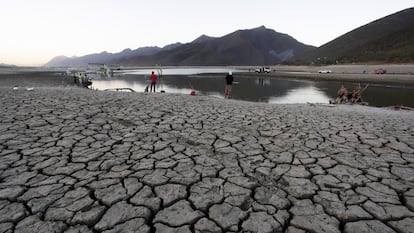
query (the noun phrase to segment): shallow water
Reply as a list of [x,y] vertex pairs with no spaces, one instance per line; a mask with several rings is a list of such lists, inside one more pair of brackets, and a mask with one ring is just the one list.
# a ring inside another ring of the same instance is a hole
[[[256,102],[293,104],[296,103],[327,103],[331,100],[335,99],[337,91],[342,83],[331,81],[316,81],[301,80],[289,78],[262,78],[259,73],[256,77],[248,77],[238,78],[235,76],[231,98],[236,99]],[[167,75],[165,71],[157,84],[157,92],[190,94],[191,90],[195,90],[197,95],[206,95],[224,98],[224,77],[217,77],[217,75],[205,76],[192,76],[185,72],[187,75]],[[402,105],[414,107],[414,87],[410,87],[387,85],[377,85],[369,84],[361,97],[372,106],[383,106]],[[100,90],[115,88],[130,88],[138,92],[144,92],[145,87],[149,85],[148,76],[148,69],[145,72],[117,74],[110,78],[94,79],[92,88]],[[359,84],[349,82],[344,84],[346,88],[350,91]],[[361,82],[361,87],[364,88],[367,84]]]
[[124,72],[121,73],[125,74],[142,75],[147,75],[151,73],[153,71],[158,75],[162,74],[163,75],[191,75],[195,74],[214,73],[226,73],[230,71],[235,72],[245,72],[248,70],[236,69],[230,67],[228,68],[215,68],[211,67],[209,68],[170,68],[156,69],[158,68],[150,69],[142,69],[128,70]]

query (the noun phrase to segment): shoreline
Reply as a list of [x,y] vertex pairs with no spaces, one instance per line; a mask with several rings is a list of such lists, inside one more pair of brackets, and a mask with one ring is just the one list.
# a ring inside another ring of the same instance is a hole
[[[408,92],[414,89],[414,75],[386,74],[387,75],[359,74],[343,74],[333,73],[327,74],[311,73],[303,70],[310,70],[307,68],[302,68],[302,72],[296,67],[289,67],[290,71],[279,71],[268,74],[247,73],[239,72],[234,74],[236,78],[252,77],[273,78],[290,80],[294,79],[298,80],[325,81],[337,82],[338,84],[347,82],[351,83],[372,84],[373,86],[378,85],[407,89]],[[13,73],[5,73],[0,72],[0,83],[1,87],[10,88],[36,88],[71,86],[76,87],[73,80],[72,76],[68,76],[61,69],[47,70],[42,69],[42,70],[31,71],[23,70],[17,70]],[[409,102],[401,104],[396,103],[372,107],[386,108],[407,109],[412,110],[412,106]],[[224,77],[226,73],[215,73],[211,74],[184,75],[188,77]],[[180,75],[170,75],[173,76],[182,76]]]
[[[234,75],[241,77],[249,76],[248,77],[254,76],[276,78],[290,78],[317,81],[355,82],[360,82],[378,84],[405,84],[414,87],[414,64],[403,64],[395,65],[348,65],[316,66],[268,66],[274,71],[270,73],[257,74],[256,72],[234,72]],[[38,76],[41,74],[55,75],[61,78],[60,74],[65,74],[67,68],[45,68],[41,67],[31,68],[22,68],[15,67],[11,68],[0,68],[0,79],[9,78],[6,76],[22,77],[31,75]],[[251,70],[253,71],[258,67],[248,66],[213,66],[216,68]],[[372,71],[378,68],[382,68],[387,70],[387,74],[373,74]],[[186,75],[189,76],[219,76],[226,75],[217,73],[209,74],[204,74]],[[332,70],[332,73],[322,74],[318,73],[318,70]],[[180,68],[175,66],[171,67],[167,66],[163,68]],[[204,68],[199,66],[195,66],[191,68]],[[142,67],[134,67],[138,69]],[[143,67],[147,69],[149,67]]]
[[277,71],[268,74],[246,73],[237,73],[238,76],[249,76],[247,77],[255,76],[275,78],[288,78],[308,80],[317,81],[324,81],[347,82],[356,82],[378,84],[405,84],[414,87],[414,75],[386,74],[379,75],[371,74],[357,74],[333,73],[323,74],[315,73],[311,73],[289,72]]
[[[262,77],[296,79],[319,81],[351,82],[359,82],[377,84],[394,84],[403,85],[405,84],[414,87],[414,65],[410,64],[402,64],[398,65],[394,64],[395,65],[343,65],[321,66],[268,66],[272,69],[272,73],[257,73],[253,71],[258,67],[247,66],[238,68],[249,70],[249,72],[236,72],[235,75],[242,77],[249,77],[253,76]],[[373,70],[380,68],[387,70],[387,74],[373,74]],[[318,73],[318,70],[331,70],[333,73],[322,74]],[[201,74],[198,76],[211,75],[218,75],[216,74]]]

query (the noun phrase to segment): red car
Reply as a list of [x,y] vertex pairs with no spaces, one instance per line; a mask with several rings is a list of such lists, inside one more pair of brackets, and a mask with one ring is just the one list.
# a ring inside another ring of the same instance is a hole
[[382,69],[375,69],[374,72],[374,74],[385,74],[388,72],[386,70]]

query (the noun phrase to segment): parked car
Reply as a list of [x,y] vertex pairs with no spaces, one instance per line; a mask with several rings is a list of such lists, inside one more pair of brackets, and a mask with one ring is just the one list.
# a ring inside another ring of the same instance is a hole
[[272,70],[268,67],[260,67],[262,68],[257,68],[255,71],[258,73],[270,73],[271,71]]
[[385,74],[388,72],[384,69],[383,69],[379,68],[381,69],[376,69],[374,70],[374,74]]
[[322,73],[326,74],[327,73],[332,73],[332,71],[330,70],[319,70],[318,73],[322,74]]

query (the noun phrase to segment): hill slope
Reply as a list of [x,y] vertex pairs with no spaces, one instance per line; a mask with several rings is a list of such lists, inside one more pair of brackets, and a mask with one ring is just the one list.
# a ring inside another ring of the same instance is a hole
[[157,53],[151,56],[141,56],[131,57],[127,59],[114,60],[115,63],[131,65],[152,65],[156,63],[166,65],[266,65],[280,63],[294,56],[305,52],[315,48],[312,46],[304,45],[288,35],[276,32],[273,30],[262,27],[249,30],[240,30],[219,38],[215,38],[202,36],[191,43],[180,46],[172,50]]
[[298,56],[294,58],[302,63],[310,63],[333,64],[337,62],[341,63],[364,62],[414,62],[414,8],[409,8],[367,24],[341,36],[334,40],[314,50],[307,53],[303,56]]

